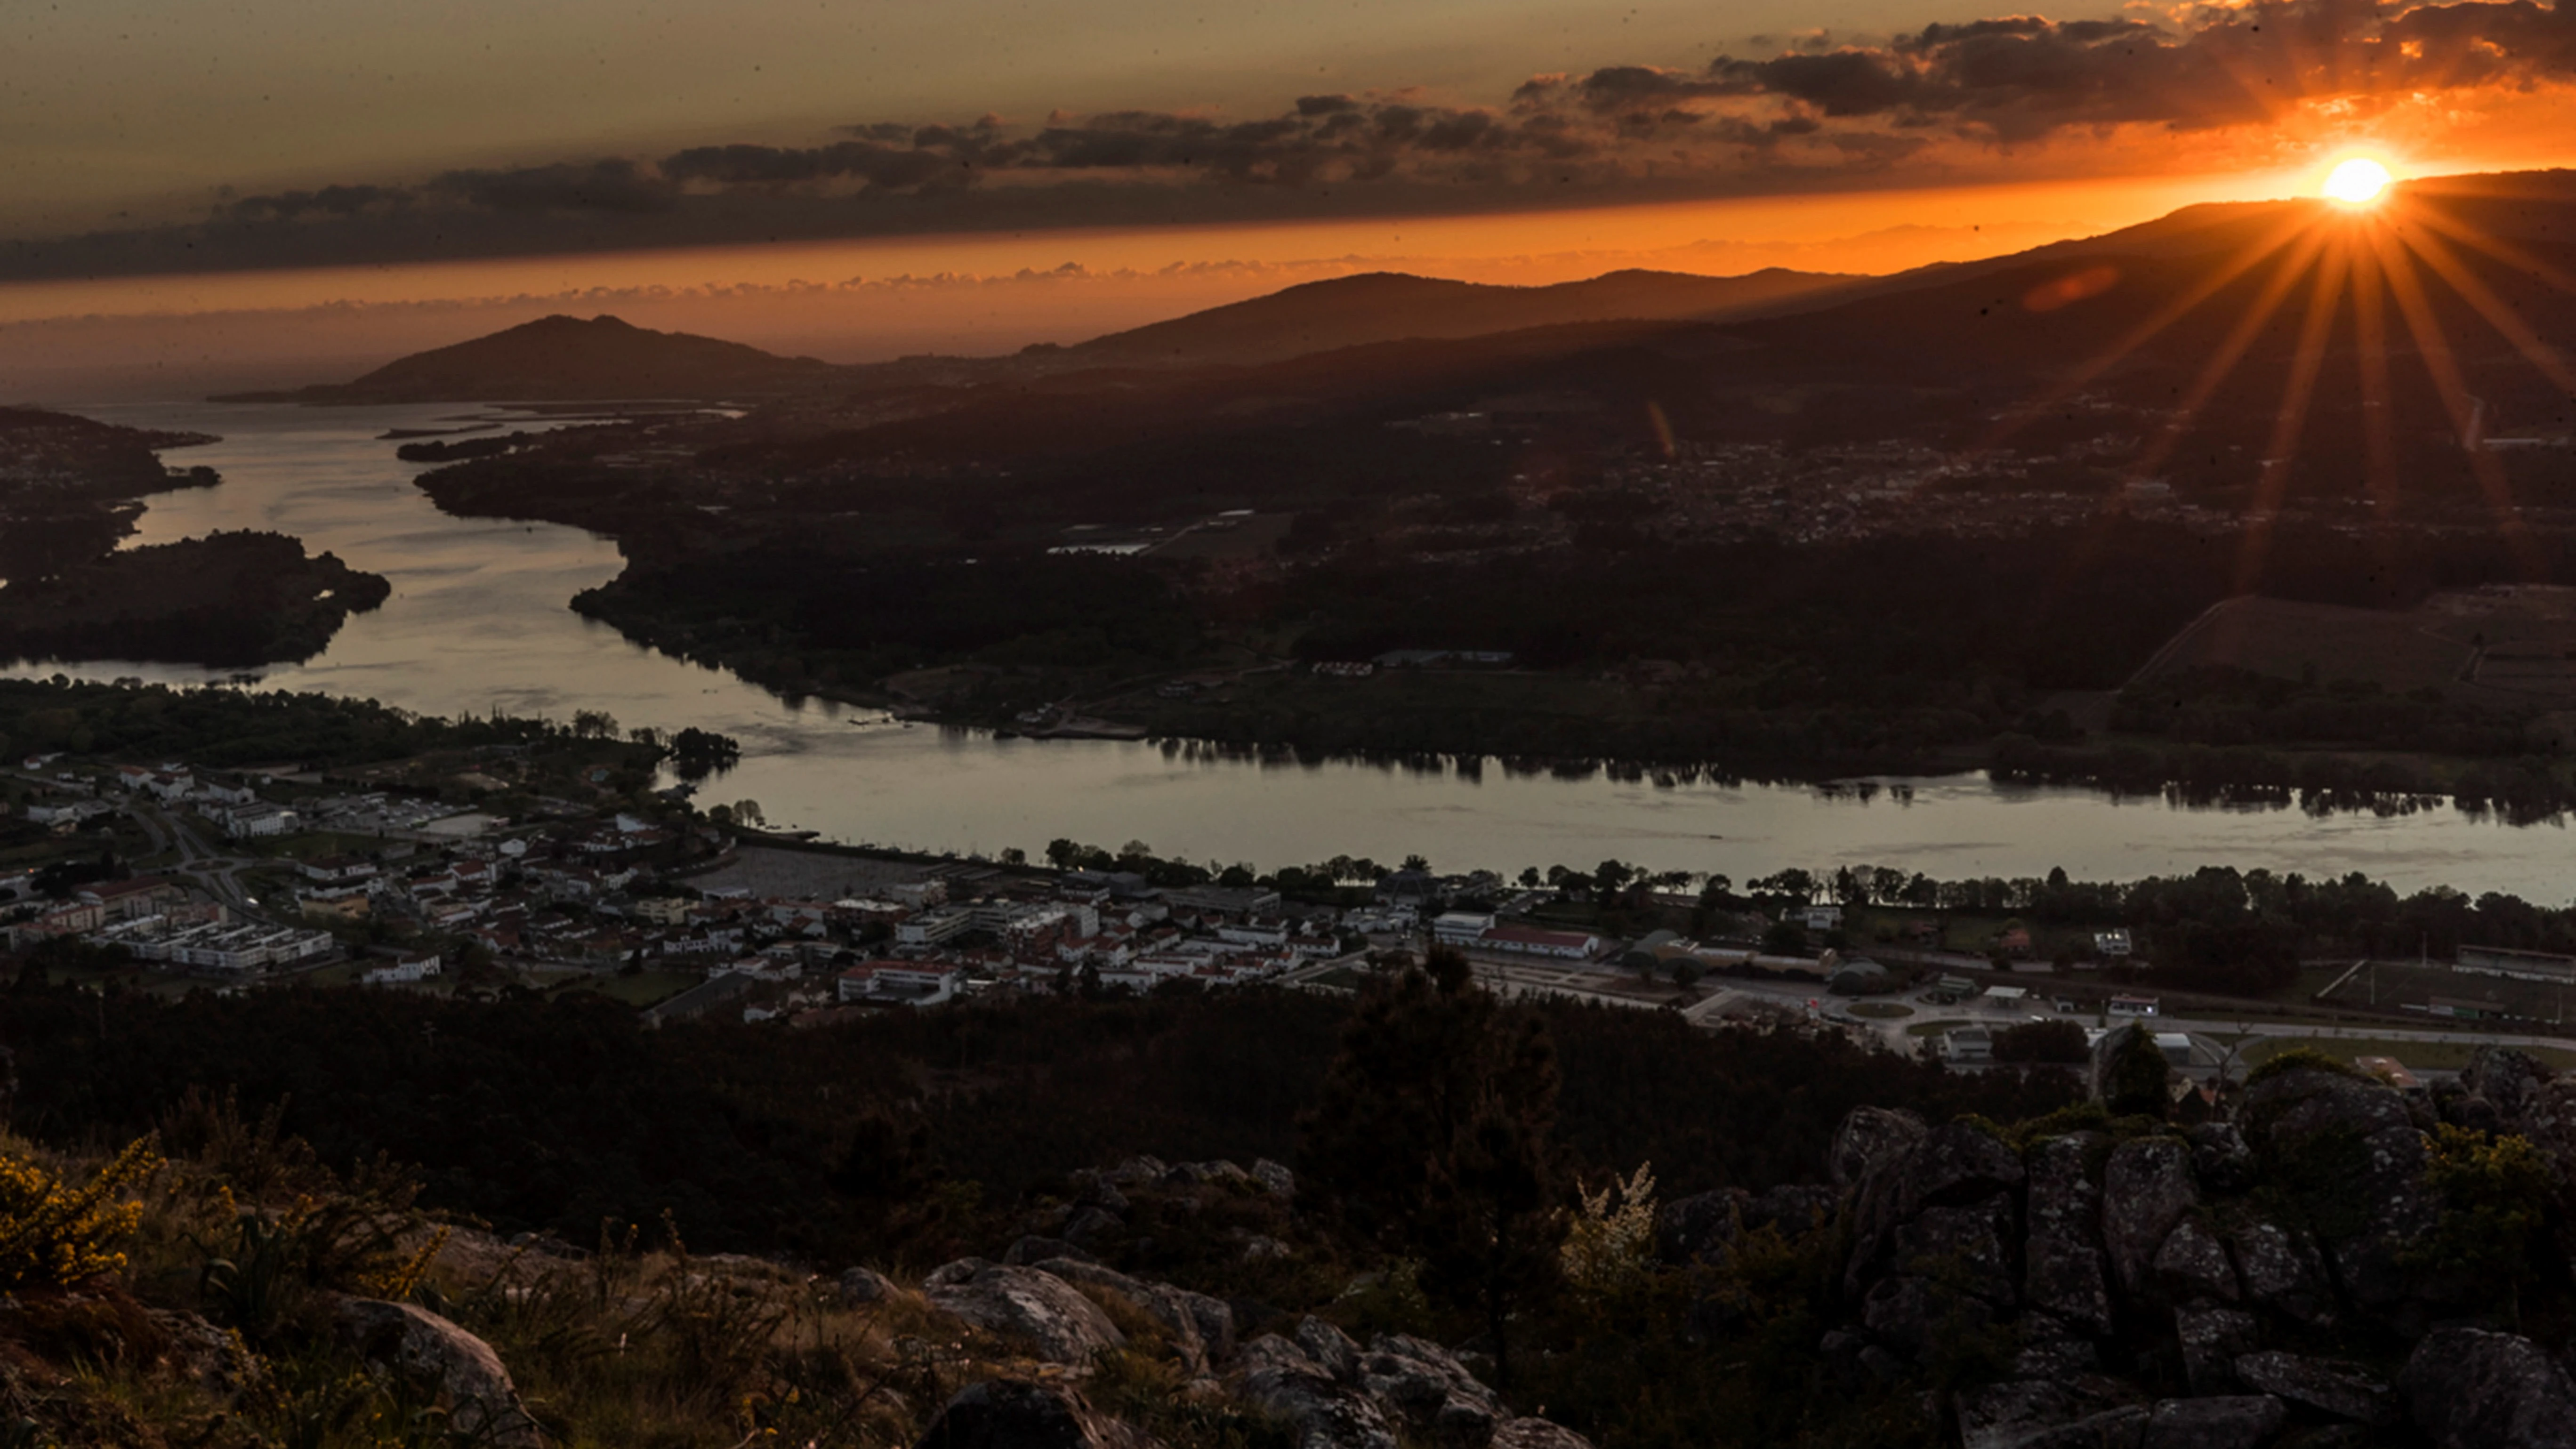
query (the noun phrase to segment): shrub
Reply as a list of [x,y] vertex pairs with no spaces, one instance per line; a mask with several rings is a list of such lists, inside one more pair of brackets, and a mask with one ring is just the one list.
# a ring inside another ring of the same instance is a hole
[[126,1199],[127,1190],[140,1186],[163,1165],[149,1138],[134,1141],[85,1186],[76,1188],[57,1173],[28,1156],[0,1156],[0,1290],[56,1286],[124,1268],[127,1258],[116,1246],[141,1222],[141,1204]]
[[2302,1046],[2285,1049],[2272,1056],[2252,1070],[2246,1078],[2246,1085],[2250,1087],[2296,1069],[2314,1069],[2357,1080],[2374,1080],[2340,1060],[2315,1048]]

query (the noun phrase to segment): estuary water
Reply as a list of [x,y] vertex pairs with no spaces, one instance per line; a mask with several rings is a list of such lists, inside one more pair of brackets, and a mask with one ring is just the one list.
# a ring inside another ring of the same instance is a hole
[[[1747,877],[1789,866],[1881,865],[1943,877],[2039,875],[2058,865],[2079,878],[2129,878],[2216,863],[2333,875],[2358,869],[2406,889],[2439,883],[2562,904],[2576,891],[2576,843],[2563,825],[2509,826],[2443,808],[2409,815],[2311,817],[2295,809],[2197,809],[2060,788],[1998,787],[1975,775],[1886,782],[1869,797],[1797,786],[1673,785],[1404,767],[1361,762],[1261,763],[1175,743],[1000,739],[811,702],[795,707],[733,676],[644,649],[565,607],[575,593],[615,576],[622,564],[614,543],[573,527],[452,519],[427,502],[385,431],[458,427],[489,412],[455,405],[335,409],[179,403],[74,409],[116,423],[217,433],[224,442],[168,456],[220,470],[221,486],[153,497],[135,545],[243,528],[278,530],[392,581],[388,603],[349,622],[321,657],[261,672],[261,686],[360,696],[428,714],[611,712],[623,726],[714,728],[743,742],[742,766],[708,785],[705,800],[758,800],[770,821],[846,841],[993,853],[1014,845],[1035,854],[1057,836],[1113,847],[1140,839],[1162,854],[1267,867],[1352,855],[1391,861],[1419,852],[1443,869],[1591,866],[1606,858]],[[15,665],[6,674],[213,682],[208,671],[111,659]]]

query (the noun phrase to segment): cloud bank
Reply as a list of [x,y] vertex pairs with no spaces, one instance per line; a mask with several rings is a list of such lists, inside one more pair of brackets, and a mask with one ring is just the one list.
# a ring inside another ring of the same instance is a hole
[[651,158],[605,157],[224,198],[202,222],[0,244],[0,279],[396,261],[949,231],[1443,214],[1838,189],[2101,170],[2107,155],[2150,168],[2259,156],[2359,132],[2410,111],[2455,121],[2478,95],[2530,98],[2576,79],[2576,11],[2515,0],[2388,6],[2349,0],[2258,0],[2258,4],[2186,6],[2161,19],[2054,20],[2022,15],[1942,25],[1864,45],[1815,35],[1687,69],[1628,63],[1531,79],[1494,105],[1448,104],[1411,91],[1309,95],[1263,117],[1131,110],[957,125],[877,121],[848,126],[808,147],[711,143]]

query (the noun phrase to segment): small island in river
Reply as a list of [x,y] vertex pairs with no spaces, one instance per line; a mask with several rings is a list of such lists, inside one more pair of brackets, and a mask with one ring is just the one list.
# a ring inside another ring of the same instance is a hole
[[384,577],[352,569],[331,553],[308,557],[300,540],[276,533],[238,531],[118,552],[0,590],[0,659],[137,659],[227,667],[302,661],[322,652],[348,615],[378,607],[392,591]]

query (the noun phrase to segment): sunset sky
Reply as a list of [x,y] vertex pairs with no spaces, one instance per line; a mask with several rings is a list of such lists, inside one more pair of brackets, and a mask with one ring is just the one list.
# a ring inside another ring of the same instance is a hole
[[[0,353],[36,348],[64,366],[318,366],[469,335],[546,309],[603,311],[845,358],[1067,339],[1324,275],[1380,266],[1497,281],[1553,281],[1633,264],[1720,273],[1771,265],[1881,272],[2111,229],[2192,202],[2310,192],[2335,159],[2367,150],[2404,176],[2560,164],[2575,136],[2576,14],[2531,4],[2102,5],[2021,17],[1934,0],[1776,0],[1611,6],[1547,0],[1397,0],[1296,4],[985,0],[447,0],[396,7],[348,0],[30,1],[0,14]],[[0,391],[33,385],[25,362],[0,365]]]

